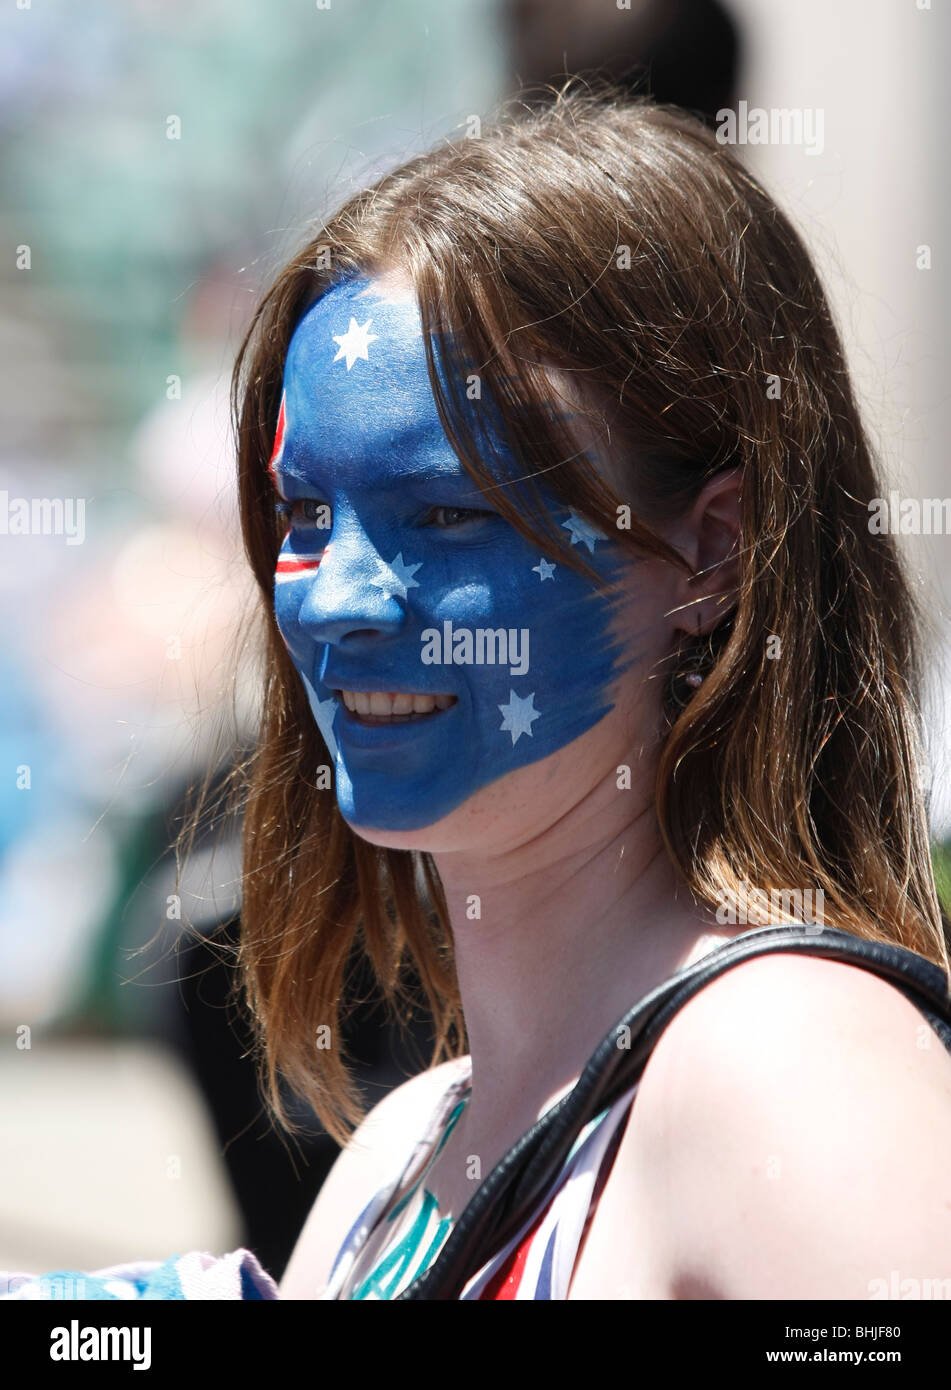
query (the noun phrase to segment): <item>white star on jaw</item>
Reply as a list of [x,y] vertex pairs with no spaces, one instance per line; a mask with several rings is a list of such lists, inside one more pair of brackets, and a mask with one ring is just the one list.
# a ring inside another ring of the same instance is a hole
[[337,755],[337,746],[333,731],[333,722],[339,702],[333,697],[324,700],[320,700],[314,687],[305,675],[303,679],[308,694],[312,712],[327,745],[331,757],[335,762]]
[[524,732],[533,737],[532,722],[539,717],[541,712],[535,710],[533,704],[535,692],[530,693],[527,697],[521,698],[510,688],[510,698],[508,704],[501,704],[497,707],[505,715],[499,731],[511,733],[513,746]]
[[540,581],[543,582],[548,579],[552,579],[556,565],[542,558],[537,566],[532,567],[533,572],[539,573]]
[[418,582],[412,577],[421,566],[421,562],[405,565],[400,551],[389,565],[378,557],[376,561],[379,571],[378,575],[370,580],[371,584],[380,588],[385,597],[390,598],[397,596],[405,599],[409,587],[419,587]]
[[333,340],[339,344],[339,349],[333,360],[335,362],[342,357],[346,357],[346,365],[348,373],[357,357],[368,361],[368,346],[370,342],[375,340],[380,336],[367,333],[372,318],[368,318],[364,325],[358,326],[355,319],[351,316],[347,333],[343,335],[333,335]]
[[582,543],[587,545],[590,553],[594,552],[596,539],[606,539],[605,535],[576,513],[573,509],[569,509],[570,513],[569,519],[562,523],[562,527],[570,532],[572,545]]

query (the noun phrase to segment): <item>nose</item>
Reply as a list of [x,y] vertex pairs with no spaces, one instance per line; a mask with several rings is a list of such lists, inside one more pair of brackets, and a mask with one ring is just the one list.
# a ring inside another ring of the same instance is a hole
[[397,634],[405,622],[405,608],[386,579],[391,570],[360,526],[335,524],[314,579],[308,584],[299,612],[299,625],[314,641],[338,645],[346,641]]

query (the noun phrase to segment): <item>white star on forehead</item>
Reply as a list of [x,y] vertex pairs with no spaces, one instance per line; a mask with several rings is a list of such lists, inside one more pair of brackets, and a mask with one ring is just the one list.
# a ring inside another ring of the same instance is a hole
[[562,527],[570,531],[572,545],[582,543],[588,546],[589,552],[594,553],[596,539],[606,539],[603,533],[593,526],[572,509],[569,509],[570,513],[569,519],[562,523]]
[[390,598],[394,596],[405,598],[409,587],[419,587],[418,582],[412,577],[421,567],[421,562],[407,565],[403,563],[402,552],[399,552],[393,561],[388,564],[378,557],[376,561],[379,572],[377,576],[370,580],[371,584],[380,588],[385,597]]
[[533,736],[531,725],[533,721],[539,717],[541,712],[535,710],[533,704],[535,692],[530,693],[527,697],[521,698],[511,688],[508,705],[501,704],[497,707],[505,715],[499,731],[511,733],[513,746],[523,733]]
[[333,360],[335,362],[342,357],[346,357],[346,365],[348,373],[357,357],[368,361],[368,346],[370,342],[376,340],[379,335],[371,334],[367,331],[373,318],[368,318],[364,325],[358,326],[356,320],[351,316],[347,333],[343,335],[333,335],[333,340],[339,344],[339,349]]
[[556,565],[541,557],[540,563],[534,567],[532,567],[533,571],[539,574],[541,583],[552,578]]

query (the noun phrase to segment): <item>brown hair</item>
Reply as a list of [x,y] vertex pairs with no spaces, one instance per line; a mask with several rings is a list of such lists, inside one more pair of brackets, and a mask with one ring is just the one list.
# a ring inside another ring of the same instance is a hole
[[[682,709],[673,704],[656,774],[656,808],[666,847],[695,896],[712,905],[750,885],[766,890],[808,885],[824,892],[826,920],[868,938],[902,944],[949,969],[930,858],[927,811],[920,785],[917,616],[894,541],[869,532],[867,501],[880,492],[827,301],[798,234],[747,170],[698,121],[675,109],[632,100],[609,83],[568,80],[542,108],[508,102],[480,132],[414,158],[348,199],[279,274],[260,302],[237,358],[233,382],[241,514],[246,551],[260,590],[266,644],[260,736],[253,755],[235,771],[234,791],[244,810],[244,866],[240,961],[257,1033],[268,1100],[283,1126],[294,1129],[278,1090],[282,1076],[341,1142],[362,1111],[340,1040],[342,1000],[354,952],[365,952],[396,1018],[417,1002],[406,981],[413,965],[436,1025],[433,1063],[466,1047],[449,923],[437,872],[429,854],[375,847],[357,837],[339,815],[333,790],[314,789],[328,755],[272,614],[273,574],[281,536],[267,474],[290,336],[305,309],[343,275],[401,267],[416,289],[434,395],[447,433],[469,474],[484,488],[494,480],[467,427],[462,380],[473,364],[500,407],[518,464],[602,529],[616,528],[620,501],[558,419],[542,360],[576,374],[599,436],[625,451],[628,487],[639,514],[619,537],[637,551],[685,563],[646,523],[675,514],[721,468],[743,468],[739,596],[702,650],[707,678]],[[579,569],[584,564],[501,488],[492,497],[514,527]],[[445,398],[432,358],[431,332],[460,369]]]

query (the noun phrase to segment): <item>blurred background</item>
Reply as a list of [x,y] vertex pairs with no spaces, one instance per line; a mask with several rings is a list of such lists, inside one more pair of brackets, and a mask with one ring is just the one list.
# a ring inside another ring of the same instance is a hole
[[[291,1142],[270,1130],[256,1085],[244,1019],[228,1002],[229,956],[240,915],[238,824],[198,843],[178,900],[170,846],[194,780],[219,777],[254,736],[257,692],[245,619],[254,600],[242,559],[234,501],[227,396],[231,365],[257,296],[319,218],[384,170],[449,135],[520,86],[599,70],[714,119],[722,106],[821,111],[821,141],[746,145],[741,151],[800,228],[824,273],[887,484],[915,498],[950,493],[944,446],[951,424],[944,351],[951,296],[941,80],[949,52],[947,7],[910,0],[340,0],[10,0],[0,15],[0,264],[3,436],[0,458],[0,577],[4,627],[0,676],[0,1270],[84,1269],[200,1248],[220,1253],[246,1243],[277,1278],[337,1148],[313,1122],[309,1137]],[[904,538],[933,631],[928,706],[935,853],[943,885],[951,817],[948,623],[951,539],[941,535]],[[349,1038],[371,1101],[423,1064],[428,1034],[393,1038],[370,1000],[355,1013]],[[17,499],[60,499],[62,525],[41,534],[17,534]]]

